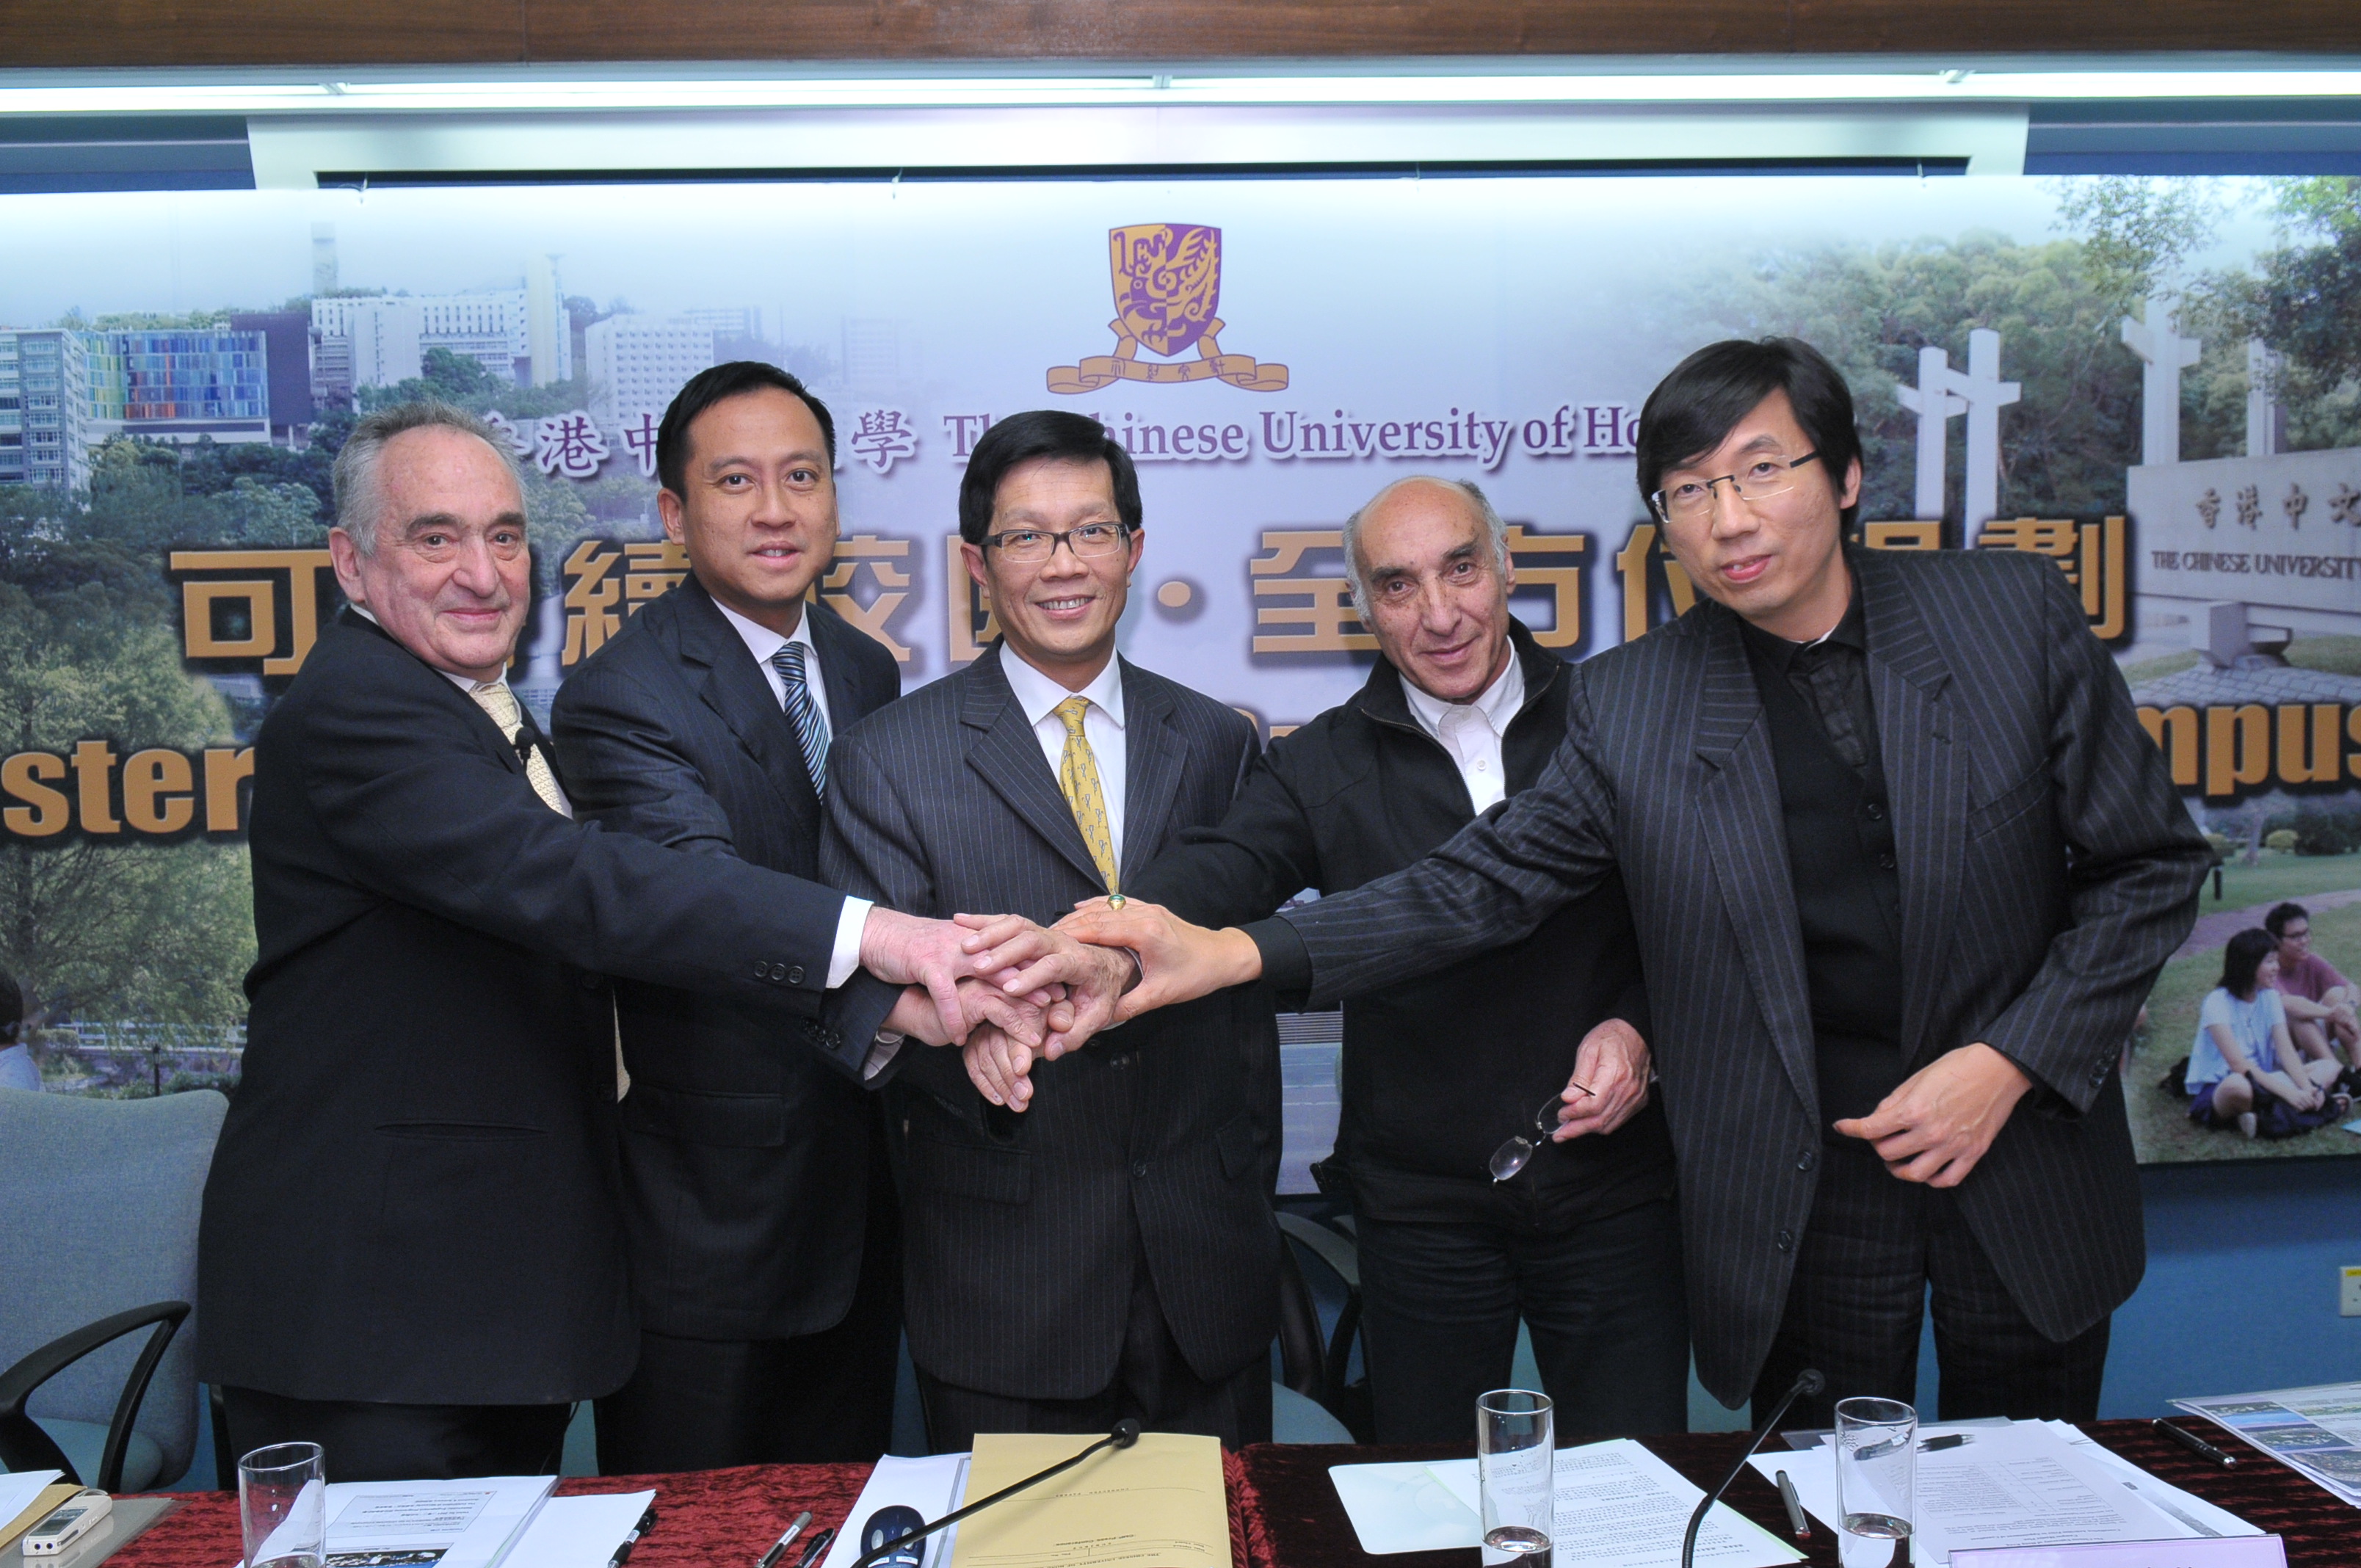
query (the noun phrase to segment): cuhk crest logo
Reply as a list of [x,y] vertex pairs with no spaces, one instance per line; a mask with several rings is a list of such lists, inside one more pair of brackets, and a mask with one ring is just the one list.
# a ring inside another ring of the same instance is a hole
[[[1067,394],[1094,391],[1118,380],[1171,384],[1216,379],[1245,390],[1275,391],[1288,387],[1288,367],[1223,351],[1217,338],[1224,324],[1217,314],[1221,284],[1222,233],[1217,227],[1189,224],[1149,224],[1123,226],[1109,231],[1110,272],[1116,318],[1108,324],[1117,340],[1113,355],[1083,356],[1079,365],[1051,367],[1047,374],[1049,391]],[[1143,348],[1164,363],[1139,359]],[[1180,358],[1193,347],[1196,359]]]

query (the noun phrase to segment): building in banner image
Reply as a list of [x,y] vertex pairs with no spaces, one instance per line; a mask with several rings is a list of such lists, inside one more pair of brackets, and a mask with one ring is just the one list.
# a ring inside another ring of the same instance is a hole
[[300,443],[314,417],[309,370],[309,316],[302,311],[234,313],[227,319],[234,331],[259,333],[264,337],[268,366],[267,400],[272,439],[291,446]]
[[[489,374],[519,385],[543,385],[572,376],[571,335],[561,318],[562,302],[546,297],[552,291],[519,288],[437,296],[387,295],[317,298],[311,304],[311,397],[319,406],[346,405],[358,387],[388,387],[421,376],[426,351],[438,347],[477,362]],[[550,364],[545,374],[535,352],[537,344]],[[536,324],[536,312],[553,318]]]
[[585,334],[586,370],[591,389],[589,412],[599,424],[610,428],[643,411],[660,417],[683,385],[693,376],[716,363],[714,327],[692,318],[663,318],[625,314],[609,317],[590,324]]
[[268,356],[265,332],[211,329],[140,329],[80,333],[87,361],[87,443],[93,445],[115,433],[181,444],[209,437],[218,443],[267,442],[271,436]]
[[82,335],[66,329],[0,330],[0,484],[19,484],[70,490],[86,489],[89,483],[88,443],[89,366]]

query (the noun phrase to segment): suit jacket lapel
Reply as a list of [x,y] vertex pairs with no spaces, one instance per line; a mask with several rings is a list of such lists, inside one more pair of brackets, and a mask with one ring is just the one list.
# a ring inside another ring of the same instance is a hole
[[1187,755],[1187,740],[1171,726],[1170,695],[1126,662],[1121,665],[1126,722],[1125,728],[1126,793],[1121,872],[1126,885],[1156,858],[1164,841]]
[[1705,612],[1706,674],[1693,734],[1695,754],[1706,769],[1696,796],[1697,817],[1755,997],[1793,1087],[1816,1124],[1818,1119],[1816,1048],[1804,959],[1773,758],[1764,714],[1733,614],[1715,609]]
[[1848,551],[1866,616],[1869,676],[1895,834],[1902,914],[1905,1060],[1914,1065],[1929,1044],[1945,1048],[1964,1042],[1928,1042],[1924,1035],[1949,949],[1962,878],[1970,769],[1953,738],[1956,716],[1945,691],[1952,675],[1897,567],[1869,552]]
[[1097,886],[1104,884],[1034,731],[1001,670],[1002,649],[996,644],[964,671],[961,723],[970,738],[966,762],[1045,841]]
[[819,805],[798,742],[745,643],[722,615],[702,586],[692,576],[674,591],[680,600],[678,624],[683,661],[702,669],[702,675],[691,678],[701,700],[720,718],[757,763],[784,803],[807,827],[817,828]]

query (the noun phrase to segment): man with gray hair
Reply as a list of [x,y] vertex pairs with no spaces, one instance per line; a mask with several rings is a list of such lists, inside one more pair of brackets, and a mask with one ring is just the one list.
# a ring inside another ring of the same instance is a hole
[[[222,1387],[234,1452],[286,1441],[320,1442],[339,1481],[552,1472],[572,1405],[623,1384],[637,1351],[616,1206],[616,1102],[623,1091],[608,974],[757,1005],[776,1016],[780,1050],[817,1050],[847,1076],[872,1082],[896,1060],[897,1031],[942,1044],[983,1019],[1038,1037],[1039,1014],[976,977],[962,927],[866,907],[848,921],[842,894],[725,856],[696,856],[575,820],[547,747],[504,679],[530,605],[531,564],[522,488],[511,457],[484,422],[438,403],[390,408],[360,420],[336,460],[332,561],[350,607],[324,631],[257,738],[250,841],[258,947],[244,1072],[212,1165],[201,1220],[199,1376]],[[884,985],[849,985],[856,967]]]
[[[1543,1380],[1567,1436],[1684,1429],[1688,1350],[1669,1139],[1661,1109],[1649,1101],[1645,999],[1624,891],[1611,880],[1517,943],[1422,979],[1345,998],[1340,1124],[1334,1155],[1314,1169],[1323,1190],[1352,1203],[1358,1233],[1366,1356],[1378,1442],[1464,1441],[1476,1397],[1509,1382],[1520,1318],[1530,1327]],[[1510,565],[1502,521],[1475,484],[1420,476],[1390,484],[1348,520],[1343,534],[1356,603],[1383,653],[1360,694],[1269,745],[1217,828],[1192,831],[1123,891],[1208,927],[1266,918],[1301,888],[1343,892],[1411,864],[1536,778],[1566,733],[1569,685],[1564,663],[1510,614]]]

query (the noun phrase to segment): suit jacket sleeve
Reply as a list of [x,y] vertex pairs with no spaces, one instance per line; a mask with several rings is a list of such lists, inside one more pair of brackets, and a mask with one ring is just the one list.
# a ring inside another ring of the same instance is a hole
[[[311,813],[357,883],[374,894],[591,970],[708,992],[809,1018],[819,1012],[840,898],[811,884],[722,856],[687,856],[549,811],[523,778],[483,745],[475,716],[427,699],[407,683],[353,683],[329,700],[302,705],[294,746]],[[857,1071],[868,1042],[829,1053],[841,1069]]]
[[2123,678],[2088,627],[2081,605],[2059,573],[2039,571],[2048,647],[2050,800],[2069,858],[2070,909],[2032,982],[1994,1021],[1983,1039],[2035,1078],[2048,1109],[2078,1114],[2091,1107],[2160,967],[2190,932],[2210,852],[2171,784],[2161,751],[2140,727]]
[[[1345,894],[1325,898],[1279,916],[1301,940],[1309,970],[1303,1006],[1334,1006],[1342,997],[1434,972],[1466,958],[1525,938],[1559,907],[1590,891],[1614,871],[1615,795],[1595,752],[1587,688],[1576,665],[1567,736],[1532,786],[1477,819],[1418,863]],[[1274,989],[1290,989],[1291,974],[1270,972],[1270,959],[1286,947],[1256,931]]]
[[1226,814],[1216,827],[1183,829],[1180,845],[1159,856],[1126,892],[1140,901],[1163,905],[1191,923],[1218,928],[1262,920],[1301,888],[1323,886],[1319,852],[1312,819],[1285,768],[1280,746],[1249,760],[1243,781]]

